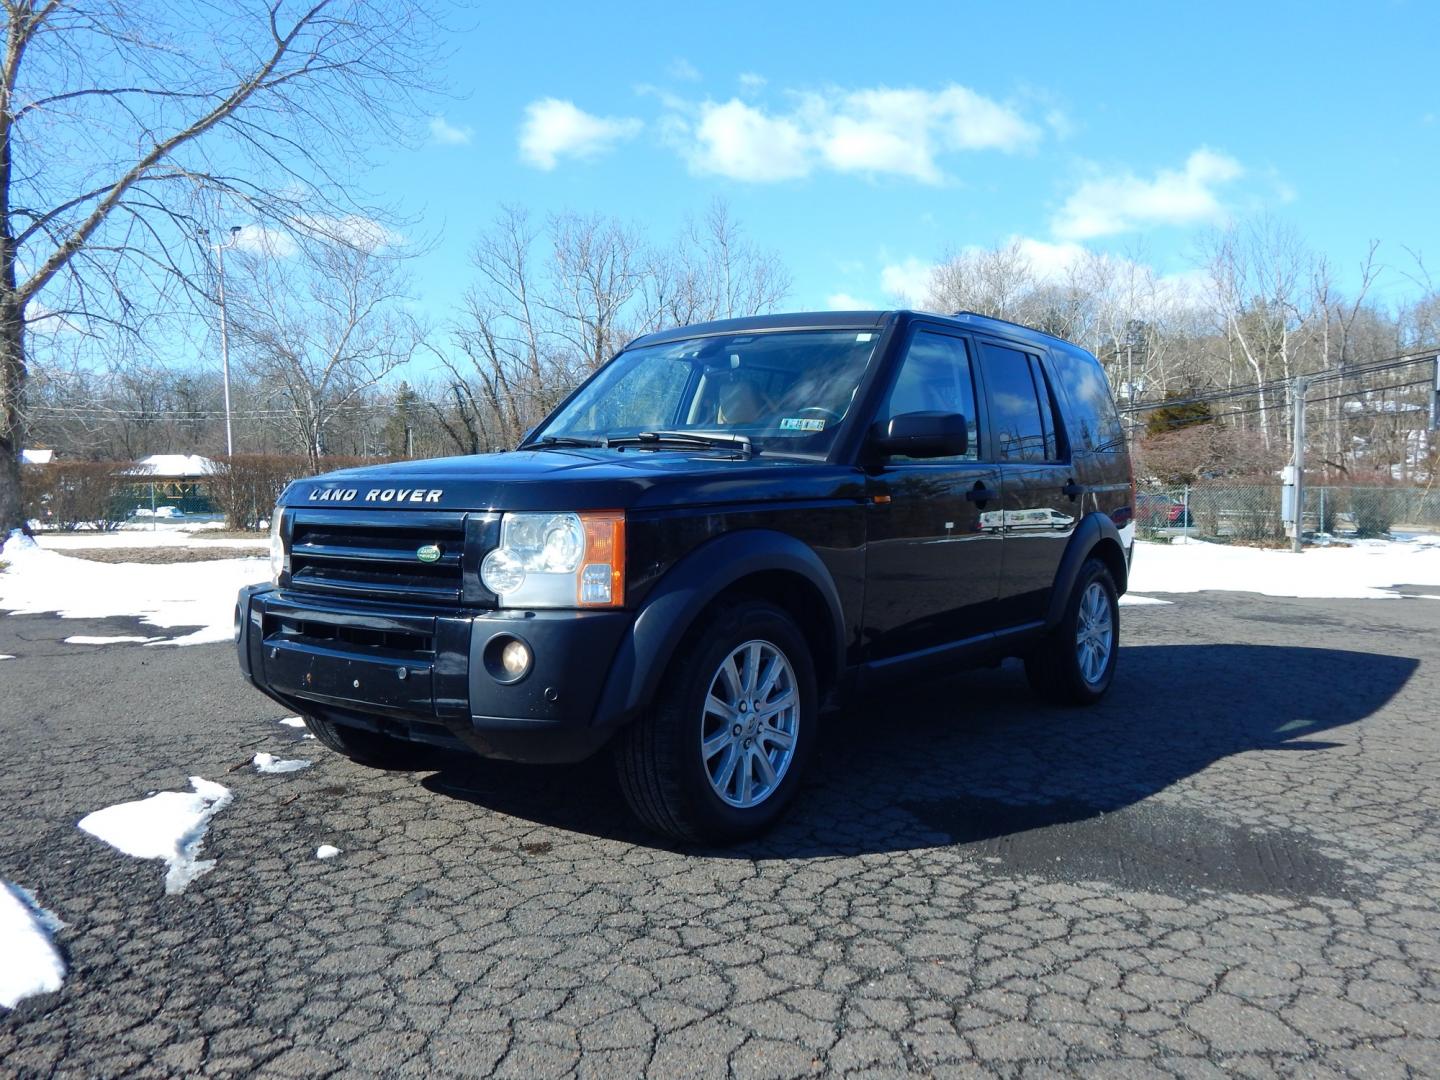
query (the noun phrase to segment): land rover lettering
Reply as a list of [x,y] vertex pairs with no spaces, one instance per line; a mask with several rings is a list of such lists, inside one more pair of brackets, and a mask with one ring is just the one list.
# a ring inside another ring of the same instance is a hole
[[[375,488],[368,491],[365,495],[363,501],[369,503],[439,504],[443,496],[445,489],[425,489],[399,488],[385,489]],[[359,497],[359,489],[332,488],[320,489],[312,489],[308,497],[310,502],[355,502]]]

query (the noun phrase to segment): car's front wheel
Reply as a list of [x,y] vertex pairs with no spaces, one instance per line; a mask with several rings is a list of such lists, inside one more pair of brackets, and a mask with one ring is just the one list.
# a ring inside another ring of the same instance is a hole
[[1058,704],[1091,705],[1103,697],[1113,679],[1118,654],[1119,632],[1118,594],[1112,574],[1100,559],[1090,559],[1082,567],[1059,624],[1039,647],[1025,657],[1025,669],[1030,686],[1041,696]]
[[638,818],[651,829],[687,841],[728,842],[754,835],[771,826],[794,795],[816,736],[817,692],[813,663],[803,635],[789,614],[762,601],[746,601],[720,608],[710,622],[688,637],[679,649],[652,708],[622,733],[615,750],[618,775],[627,801]]

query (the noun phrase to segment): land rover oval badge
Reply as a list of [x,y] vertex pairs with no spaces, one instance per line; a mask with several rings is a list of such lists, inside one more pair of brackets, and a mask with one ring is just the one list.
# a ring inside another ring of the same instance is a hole
[[428,544],[419,548],[416,552],[416,556],[419,561],[426,563],[435,563],[441,558],[442,552],[440,546],[433,544]]

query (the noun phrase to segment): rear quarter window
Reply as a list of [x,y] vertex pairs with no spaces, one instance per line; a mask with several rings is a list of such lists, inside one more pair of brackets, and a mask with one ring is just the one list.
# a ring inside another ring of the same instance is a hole
[[1126,447],[1124,430],[1105,375],[1098,361],[1089,355],[1064,349],[1052,349],[1050,357],[1053,372],[1071,406],[1067,429],[1073,448],[1096,452],[1124,453]]

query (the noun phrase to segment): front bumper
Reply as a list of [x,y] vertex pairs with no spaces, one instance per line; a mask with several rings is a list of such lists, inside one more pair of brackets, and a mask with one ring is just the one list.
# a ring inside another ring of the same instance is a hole
[[[540,762],[578,760],[589,755],[611,735],[616,718],[597,715],[601,691],[620,642],[634,621],[627,611],[476,611],[444,610],[322,597],[267,586],[248,586],[239,594],[237,648],[241,670],[253,685],[288,708],[408,740],[469,749],[488,756]],[[534,660],[526,676],[510,684],[495,679],[482,659],[487,644],[499,634],[518,638],[528,644]]]

